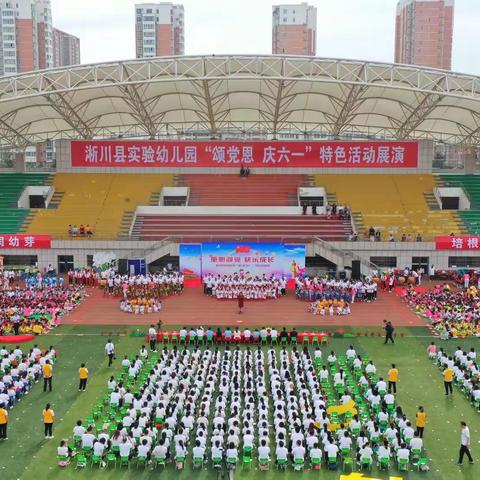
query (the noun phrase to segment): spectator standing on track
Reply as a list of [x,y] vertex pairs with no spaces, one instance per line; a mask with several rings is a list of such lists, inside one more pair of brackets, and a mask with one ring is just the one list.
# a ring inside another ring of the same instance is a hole
[[464,421],[460,422],[461,426],[461,445],[459,455],[459,459],[457,463],[460,465],[462,464],[464,455],[466,454],[469,460],[469,463],[472,464],[474,463],[469,449],[471,441],[470,432],[468,426]]
[[391,322],[386,320],[384,320],[385,337],[385,341],[384,344],[387,344],[389,340],[390,340],[392,344],[394,344],[394,340],[393,336],[394,328]]
[[42,368],[42,372],[44,381],[44,386],[43,391],[46,392],[47,390],[47,385],[51,393],[52,389],[53,368],[50,362],[50,360],[46,360],[45,363]]
[[109,361],[108,366],[110,367],[112,364],[115,357],[115,348],[113,343],[109,338],[105,346],[105,352],[108,357]]
[[85,365],[85,363],[82,363],[79,369],[79,391],[85,391],[88,379],[88,374],[89,374],[88,370]]

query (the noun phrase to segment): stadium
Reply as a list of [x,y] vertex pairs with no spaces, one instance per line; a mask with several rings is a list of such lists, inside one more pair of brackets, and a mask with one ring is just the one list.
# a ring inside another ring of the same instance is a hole
[[[107,478],[286,478],[475,479],[477,465],[456,465],[462,420],[470,427],[472,456],[478,458],[480,395],[477,350],[479,345],[480,189],[477,172],[480,137],[480,77],[417,66],[285,55],[163,57],[50,69],[0,79],[0,143],[11,154],[11,165],[0,172],[0,253],[3,287],[0,345],[3,376],[17,366],[7,353],[24,339],[23,353],[38,345],[41,365],[53,362],[53,391],[45,392],[33,381],[10,395],[8,440],[0,443],[2,478],[42,479]],[[27,172],[21,150],[45,142],[56,145],[56,171]],[[54,440],[44,439],[40,415],[46,401],[55,409]],[[87,364],[88,388],[76,390],[80,365]],[[45,380],[45,372],[31,367],[32,380]],[[66,439],[67,453],[58,451],[60,439]],[[79,419],[84,432],[72,434]],[[214,438],[223,438],[220,456]],[[38,302],[25,292],[37,291]]]

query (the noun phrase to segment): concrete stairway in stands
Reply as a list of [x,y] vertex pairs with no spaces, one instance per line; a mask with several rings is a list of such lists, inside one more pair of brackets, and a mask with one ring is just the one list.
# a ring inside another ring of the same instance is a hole
[[147,215],[137,214],[131,238],[141,240],[156,240],[171,236],[179,238],[179,240],[188,242],[213,240],[234,241],[238,240],[300,242],[310,241],[314,236],[329,241],[338,241],[345,240],[351,232],[350,222],[334,218],[329,219],[325,216],[301,215],[210,215]]
[[306,175],[291,175],[287,174],[275,175],[257,175],[253,174],[247,178],[243,178],[236,174],[218,175],[198,174],[194,175],[181,175],[176,180],[176,185],[190,187],[190,194],[189,205],[194,206],[198,205],[207,206],[298,206],[297,188],[306,187],[313,185],[313,178]]

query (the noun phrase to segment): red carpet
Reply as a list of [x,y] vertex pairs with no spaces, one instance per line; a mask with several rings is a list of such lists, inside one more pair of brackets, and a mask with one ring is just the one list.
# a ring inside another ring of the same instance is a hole
[[221,301],[205,296],[201,288],[186,288],[183,294],[165,299],[160,314],[140,315],[127,314],[119,311],[119,300],[107,297],[98,289],[89,289],[90,296],[70,315],[64,319],[64,323],[79,325],[147,325],[156,322],[160,319],[167,325],[234,325],[239,324],[256,326],[271,325],[290,326],[294,325],[307,326],[381,326],[384,318],[391,320],[395,326],[424,326],[427,322],[414,314],[397,294],[380,293],[376,303],[356,303],[352,305],[352,314],[348,316],[319,317],[307,312],[309,303],[296,300],[293,291],[289,291],[286,297],[276,300],[246,302],[245,312],[239,315],[235,301]]

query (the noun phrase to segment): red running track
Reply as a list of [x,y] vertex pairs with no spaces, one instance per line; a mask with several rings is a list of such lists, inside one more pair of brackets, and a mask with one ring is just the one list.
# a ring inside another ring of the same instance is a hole
[[425,326],[426,322],[412,311],[399,296],[394,293],[389,294],[380,292],[378,300],[374,303],[353,303],[352,314],[348,316],[318,317],[308,312],[308,303],[296,300],[293,291],[289,291],[286,297],[275,300],[246,302],[245,312],[239,315],[235,301],[220,301],[204,295],[202,288],[186,288],[183,294],[165,299],[160,314],[139,315],[127,314],[119,311],[119,299],[104,297],[100,289],[89,289],[90,296],[81,303],[74,312],[65,318],[63,323],[75,325],[148,325],[161,319],[165,325],[177,326],[186,325],[244,325],[259,326],[266,325],[289,326],[361,326],[370,327],[382,325],[383,319],[388,318],[396,326]]

